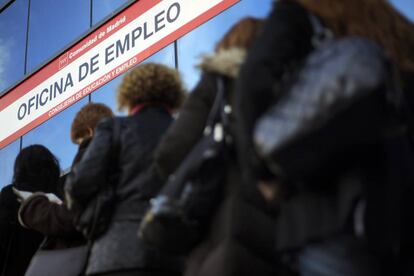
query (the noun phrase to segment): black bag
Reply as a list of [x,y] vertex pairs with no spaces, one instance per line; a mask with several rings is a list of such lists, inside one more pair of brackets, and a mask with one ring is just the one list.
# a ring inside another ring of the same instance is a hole
[[[354,233],[363,236],[371,249],[387,257],[388,262],[399,261],[402,246],[408,247],[414,245],[412,234],[414,227],[413,209],[414,157],[413,133],[414,121],[410,110],[405,104],[404,94],[400,89],[400,81],[395,81],[396,74],[383,50],[377,45],[363,38],[350,37],[336,40],[329,39],[316,48],[308,57],[303,66],[297,73],[296,80],[285,95],[262,117],[258,121],[254,134],[255,145],[258,153],[266,162],[272,172],[289,180],[301,181],[310,179],[314,172],[329,173],[330,163],[335,163],[341,153],[356,146],[378,145],[379,156],[384,159],[384,167],[378,175],[384,175],[388,178],[377,182],[358,183],[359,179],[350,182],[357,185],[365,185],[357,191],[358,196],[363,198],[353,214],[353,197],[346,198],[346,193],[338,192],[339,198],[332,199],[321,193],[304,189],[299,191],[300,195],[286,203],[284,215],[279,217],[277,231],[277,250],[284,250],[301,247],[312,241],[343,231],[347,217],[340,213],[353,215]],[[317,34],[321,33],[315,18],[311,17]],[[400,275],[395,269],[393,273]],[[324,205],[323,198],[328,204]],[[352,189],[351,185],[345,186]]]
[[[363,125],[371,119],[362,116],[355,122],[346,126],[350,131],[344,132],[344,127],[338,125],[347,120],[338,119],[357,103],[370,96],[379,88],[384,85],[384,81],[389,75],[388,60],[383,49],[373,42],[361,37],[348,37],[340,39],[332,39],[328,31],[321,26],[316,17],[312,15],[311,20],[314,26],[314,35],[313,40],[315,49],[309,54],[299,71],[295,72],[290,85],[275,105],[258,120],[254,132],[254,143],[259,156],[266,161],[269,169],[274,173],[281,177],[294,171],[289,167],[300,168],[304,171],[302,176],[306,174],[306,170],[311,171],[329,158],[331,153],[341,146],[351,145],[353,140],[358,139],[366,133],[359,133],[350,130],[359,128],[356,124]],[[315,151],[305,155],[301,153],[301,147],[290,147],[302,138],[302,146]],[[317,131],[325,128],[333,124],[331,136]],[[311,156],[313,161],[309,163],[305,156]],[[303,172],[296,169],[295,174],[299,176]],[[337,128],[332,122],[338,120]],[[368,135],[377,135],[377,133],[368,133]],[[331,139],[333,135],[337,139]]]
[[89,241],[95,240],[106,232],[110,224],[116,201],[116,197],[115,190],[119,179],[118,162],[119,158],[118,157],[120,149],[121,121],[119,118],[115,118],[114,121],[113,140],[111,154],[110,170],[108,173],[108,179],[106,183],[100,183],[100,188],[98,194],[90,201],[88,205],[80,214],[76,219],[75,223],[77,230],[83,234]]
[[217,82],[217,93],[214,104],[210,112],[204,132],[204,136],[200,139],[165,185],[159,196],[151,200],[151,206],[144,218],[139,230],[139,236],[148,244],[156,247],[163,251],[177,254],[184,253],[196,245],[202,234],[202,226],[207,223],[220,199],[226,162],[226,149],[230,141],[228,128],[229,122],[229,109],[226,103],[223,80],[218,77]]
[[87,262],[88,256],[89,247],[86,245],[82,246],[64,249],[50,250],[43,250],[39,249],[33,257],[27,270],[25,276],[76,276],[83,275],[84,270]]

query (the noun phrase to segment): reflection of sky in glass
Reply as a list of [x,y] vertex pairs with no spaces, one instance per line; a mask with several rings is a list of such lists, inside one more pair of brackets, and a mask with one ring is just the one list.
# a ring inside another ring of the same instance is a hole
[[0,92],[9,87],[23,77],[24,73],[25,40],[28,3],[27,0],[17,0],[0,13],[0,24],[1,28],[0,35]]
[[390,1],[393,5],[395,7],[403,14],[413,22],[414,22],[414,1],[410,0],[390,0]]
[[18,140],[4,148],[0,151],[0,189],[4,186],[10,184],[12,180],[14,162],[16,157],[19,152],[20,141]]
[[72,162],[77,150],[77,146],[71,142],[70,135],[70,130],[72,121],[75,115],[88,101],[87,97],[68,108],[58,115],[34,129],[23,137],[23,148],[33,144],[41,144],[47,147],[58,159],[62,169],[68,168]]
[[90,22],[89,18],[90,12],[90,5],[89,1],[83,0],[58,1],[54,0],[36,0],[31,2],[31,6],[29,36],[28,63],[28,71],[32,70],[47,60],[70,43],[77,39],[88,30]]
[[[123,75],[121,75],[92,94],[92,102],[98,102],[103,103],[109,106],[112,110],[116,112],[117,115],[125,115],[125,112],[120,112],[117,110],[116,97],[116,92],[117,88],[122,80]],[[171,67],[174,67],[174,50],[173,45],[170,45],[165,48],[154,55],[145,60],[144,63],[149,62],[153,62],[165,64]]]
[[92,7],[93,15],[93,24],[95,24],[99,22],[106,17],[109,16],[125,3],[130,2],[130,0],[93,0],[93,9]]
[[179,63],[179,68],[183,75],[188,88],[192,90],[199,78],[199,72],[194,66],[199,63],[201,56],[212,52],[215,45],[224,34],[229,30],[232,25],[242,18],[247,16],[264,17],[269,13],[272,1],[270,0],[243,0],[237,4],[185,36],[179,40],[178,44],[179,48],[179,55],[178,59]]
[[9,0],[0,0],[0,8],[3,7],[3,6],[5,3],[11,1]]

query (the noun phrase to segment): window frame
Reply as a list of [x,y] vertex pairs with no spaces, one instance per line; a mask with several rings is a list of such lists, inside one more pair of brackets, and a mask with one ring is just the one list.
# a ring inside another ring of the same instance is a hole
[[6,0],[6,2],[1,5],[0,6],[0,13],[2,12],[16,0]]

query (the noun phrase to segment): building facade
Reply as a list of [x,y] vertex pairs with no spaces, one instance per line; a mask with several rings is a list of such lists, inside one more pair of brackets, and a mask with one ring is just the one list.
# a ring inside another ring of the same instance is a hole
[[[52,59],[57,57],[72,45],[137,1],[118,0],[0,0],[0,25],[2,29],[0,33],[0,92],[2,96],[13,91],[12,87],[18,83],[24,82],[27,77],[39,70]],[[246,16],[265,17],[271,9],[271,0],[243,0],[201,25],[143,61],[162,63],[178,69],[182,75],[189,93],[199,79],[199,73],[196,66],[201,56],[212,52],[216,43],[229,28],[240,19]],[[123,76],[120,75],[58,114],[12,142],[0,150],[0,187],[9,184],[12,179],[14,161],[19,151],[23,148],[33,144],[41,144],[49,148],[59,159],[62,169],[68,169],[78,148],[70,141],[70,129],[71,123],[77,111],[88,102],[96,102],[105,103],[120,115],[125,115],[116,109],[115,92]]]
[[[48,62],[59,56],[81,39],[101,26],[118,14],[137,2],[133,0],[0,0],[0,105],[8,93],[13,93],[13,88],[44,67]],[[205,23],[193,29],[143,61],[162,63],[178,69],[182,75],[189,92],[196,84],[200,75],[196,68],[201,56],[212,52],[216,43],[229,28],[240,19],[247,16],[265,17],[270,11],[273,0],[241,0]],[[59,159],[62,169],[68,169],[78,148],[70,141],[70,126],[76,112],[83,106],[89,102],[96,102],[105,103],[116,111],[115,92],[122,78],[120,75],[50,119],[25,134],[20,136],[0,149],[0,188],[12,181],[13,168],[14,160],[21,149],[33,144],[41,144],[49,148]],[[409,18],[414,18],[414,2],[406,0],[392,0]],[[125,115],[118,111],[117,115]]]

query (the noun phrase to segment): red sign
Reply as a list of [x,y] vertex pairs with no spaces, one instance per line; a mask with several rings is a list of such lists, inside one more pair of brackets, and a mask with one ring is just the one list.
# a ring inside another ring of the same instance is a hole
[[140,0],[130,6],[84,38],[10,91],[0,99],[0,149],[57,114],[150,56],[237,2],[238,0]]

